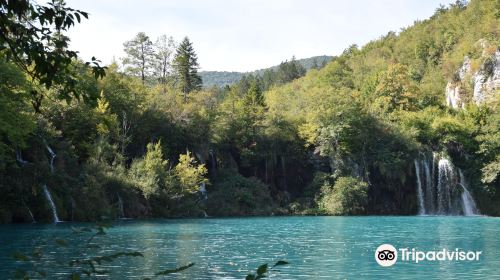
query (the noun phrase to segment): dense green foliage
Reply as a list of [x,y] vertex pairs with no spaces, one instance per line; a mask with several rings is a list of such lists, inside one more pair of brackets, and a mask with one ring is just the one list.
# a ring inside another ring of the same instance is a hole
[[322,187],[322,196],[319,202],[320,209],[331,215],[356,215],[363,214],[368,201],[367,189],[368,187],[367,183],[352,177],[340,177],[335,181],[335,185],[333,186],[326,184]]
[[[440,7],[430,19],[418,22],[396,34],[391,32],[361,48],[353,45],[323,67],[307,71],[293,59],[259,75],[248,75],[231,86],[201,90],[198,78],[196,56],[189,40],[185,39],[173,57],[175,43],[167,37],[160,38],[145,63],[136,51],[139,44],[127,43],[129,63],[124,73],[117,64],[110,65],[104,78],[96,82],[94,73],[79,61],[73,60],[66,70],[78,73],[76,87],[87,96],[99,97],[97,102],[75,99],[60,100],[57,86],[40,89],[47,98],[41,99],[35,111],[31,105],[30,90],[41,83],[29,79],[26,72],[3,53],[0,65],[0,191],[0,222],[30,222],[30,210],[37,221],[51,221],[51,212],[41,189],[45,183],[52,194],[62,220],[92,220],[102,215],[121,217],[178,217],[210,215],[216,216],[286,214],[413,214],[417,211],[413,160],[421,153],[433,151],[448,155],[467,177],[483,213],[499,215],[499,98],[493,98],[478,105],[469,101],[463,109],[455,110],[445,106],[445,88],[448,81],[454,81],[465,56],[470,57],[473,70],[482,67],[499,47],[499,8],[495,1],[473,0],[468,5],[458,2],[446,8]],[[463,86],[465,96],[472,96],[471,87]]]
[[[78,99],[82,98],[87,101],[95,101],[96,97],[89,92],[77,87],[77,77],[79,73],[71,65],[74,60],[78,58],[77,52],[68,49],[69,39],[63,33],[81,21],[82,17],[87,18],[88,13],[67,7],[63,1],[52,0],[46,5],[41,5],[29,0],[19,1],[0,1],[0,54],[23,70],[36,85],[28,89],[35,110],[39,110],[41,101],[44,97],[44,91],[38,87],[44,86],[46,90],[56,85],[56,90],[52,97],[69,100],[74,97]],[[103,77],[105,69],[99,65],[99,61],[93,57],[91,62],[84,64],[90,67],[95,77]]]

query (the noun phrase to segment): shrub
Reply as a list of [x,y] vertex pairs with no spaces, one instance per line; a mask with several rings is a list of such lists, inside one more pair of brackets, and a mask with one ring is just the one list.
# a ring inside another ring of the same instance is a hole
[[318,203],[320,208],[326,213],[332,215],[356,215],[363,214],[365,210],[365,206],[367,205],[368,195],[367,196],[368,184],[356,178],[350,177],[339,177],[336,181],[333,187],[328,184],[324,184],[322,188],[322,197]]
[[209,215],[220,216],[262,215],[271,215],[275,207],[267,185],[254,178],[246,178],[237,173],[235,170],[221,170],[218,175],[208,195],[207,211]]

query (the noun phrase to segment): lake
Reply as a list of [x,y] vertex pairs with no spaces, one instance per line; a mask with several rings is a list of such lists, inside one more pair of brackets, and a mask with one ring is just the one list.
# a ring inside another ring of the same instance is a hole
[[[290,265],[277,267],[270,275],[272,279],[395,279],[465,279],[500,279],[500,219],[491,217],[427,216],[390,217],[372,216],[368,217],[288,217],[183,219],[175,220],[135,220],[117,222],[107,231],[107,235],[98,237],[94,240],[100,245],[99,251],[103,254],[129,250],[142,252],[144,257],[123,257],[104,267],[111,271],[107,279],[141,279],[155,272],[188,264],[194,262],[194,266],[167,279],[244,279],[249,272],[254,272],[260,264],[286,260]],[[61,223],[54,225],[0,225],[0,278],[10,278],[16,268],[23,265],[14,261],[11,255],[14,250],[29,254],[34,246],[40,246],[44,253],[42,262],[49,279],[68,278],[67,261],[76,255],[75,251],[81,249],[88,235],[72,234],[71,227],[82,227],[90,224]],[[479,261],[422,261],[418,263],[399,261],[391,267],[380,267],[374,259],[376,247],[387,242],[397,248],[413,248],[424,251],[453,250],[482,251]],[[59,246],[53,241],[58,238],[63,238],[75,246]]]

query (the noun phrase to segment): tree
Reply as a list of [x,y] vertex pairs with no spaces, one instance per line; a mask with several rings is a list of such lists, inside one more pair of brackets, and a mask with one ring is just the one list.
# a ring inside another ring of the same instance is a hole
[[161,143],[157,142],[156,144],[150,143],[147,146],[147,152],[143,159],[134,160],[130,169],[131,176],[136,183],[138,187],[142,192],[144,196],[148,199],[153,196],[158,196],[163,189],[164,191],[167,184],[168,186],[169,178],[168,161],[163,158]]
[[189,151],[185,154],[181,154],[179,157],[179,163],[176,165],[174,170],[181,189],[181,194],[190,193],[196,193],[199,189],[199,185],[202,183],[207,183],[208,181],[205,177],[207,174],[207,170],[204,164],[197,165],[194,158]]
[[400,64],[394,64],[389,66],[387,71],[383,72],[379,77],[378,83],[375,92],[381,102],[391,111],[395,109],[410,110],[415,109],[416,98],[418,95],[418,88],[412,81],[407,66]]
[[[68,50],[69,38],[64,36],[64,32],[74,26],[76,22],[80,22],[82,17],[88,18],[88,13],[67,7],[64,1],[53,0],[44,6],[28,0],[20,0],[18,1],[0,1],[0,52],[5,53],[7,61],[12,61],[29,76],[37,84],[30,91],[33,107],[38,113],[45,93],[37,85],[41,85],[48,89],[57,84],[56,98],[69,101],[74,97],[78,99],[82,96],[85,101],[97,100],[97,96],[90,96],[84,91],[80,91],[77,86],[77,74],[72,73],[70,65],[79,58],[76,51]],[[106,68],[99,65],[100,61],[92,57],[92,61],[85,64],[86,67],[91,66],[90,68],[95,78],[104,77]]]
[[244,121],[243,129],[244,128],[248,130],[247,136],[249,141],[255,142],[257,136],[260,128],[262,127],[265,114],[265,107],[264,98],[261,89],[256,79],[251,84],[246,94],[243,99],[243,113],[242,117]]
[[281,63],[278,68],[276,81],[275,82],[279,84],[283,84],[304,76],[306,72],[306,69],[296,61],[295,56],[293,56],[291,60],[292,61],[286,61]]
[[168,37],[165,35],[161,35],[157,40],[154,45],[154,72],[160,83],[165,84],[167,81],[167,76],[170,74],[172,66],[172,56],[175,47],[175,43],[172,37]]
[[334,215],[358,215],[364,213],[368,200],[368,184],[356,178],[350,177],[339,177],[336,181],[333,187],[326,184],[322,187],[323,196],[319,203],[320,207],[329,214]]
[[500,179],[500,97],[497,96],[491,103],[492,107],[490,113],[486,118],[486,122],[482,128],[481,133],[477,138],[481,142],[479,152],[483,157],[482,179],[482,183],[491,184]]
[[176,72],[179,85],[181,89],[185,96],[192,91],[196,90],[200,90],[202,86],[202,81],[200,77],[197,72],[199,65],[197,61],[197,56],[189,39],[185,37],[177,49],[176,55],[174,61],[174,67]]
[[9,158],[13,160],[16,150],[25,147],[27,138],[34,128],[34,119],[30,113],[29,105],[24,98],[29,87],[24,75],[16,66],[10,63],[6,63],[2,61],[3,56],[0,56],[0,170],[4,167],[4,163],[7,163]]
[[140,74],[143,84],[152,67],[152,60],[154,53],[153,49],[153,45],[151,41],[147,35],[143,32],[139,32],[134,39],[131,40],[124,43],[124,50],[127,55],[123,60],[123,64],[128,66],[126,69],[128,72],[134,75]]

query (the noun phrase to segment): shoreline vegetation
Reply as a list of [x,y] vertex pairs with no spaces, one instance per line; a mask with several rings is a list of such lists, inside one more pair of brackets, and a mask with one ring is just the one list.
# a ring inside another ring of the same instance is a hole
[[459,1],[446,7],[440,6],[430,18],[385,35],[363,46],[350,45],[342,54],[322,61],[290,59],[275,67],[239,77],[211,76],[211,84],[224,86],[204,87],[200,74],[195,42],[186,37],[179,40],[165,35],[152,39],[143,31],[123,44],[127,56],[104,67],[96,57],[85,63],[72,49],[64,32],[88,17],[87,13],[69,8],[62,0],[42,4],[24,0],[1,2],[0,43],[0,223],[48,223],[60,221],[94,221],[105,215],[114,219],[291,215],[478,215],[500,216],[500,13],[497,1],[479,0]]

